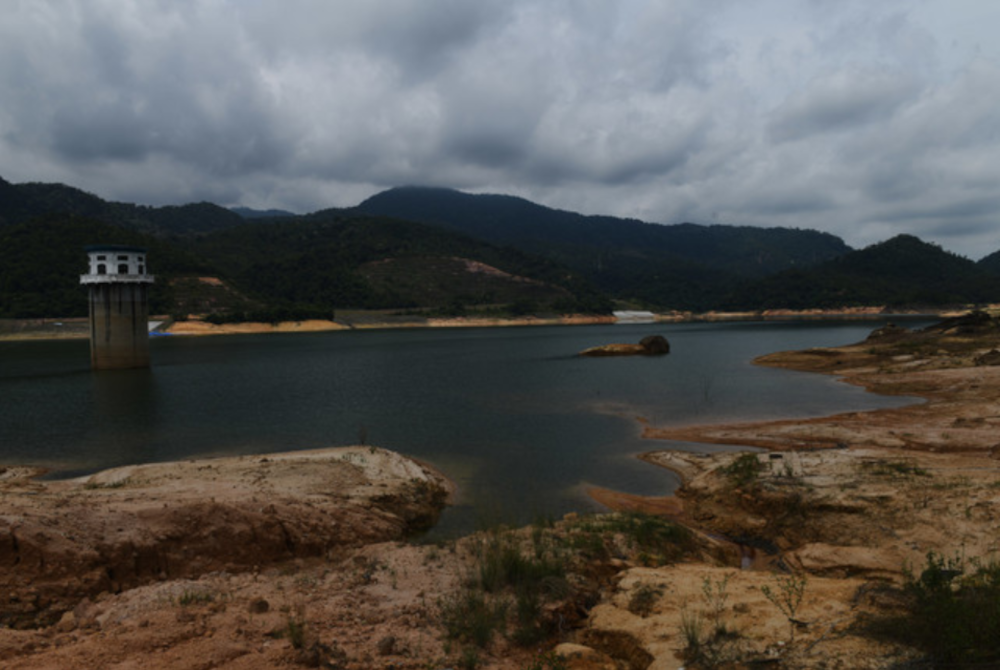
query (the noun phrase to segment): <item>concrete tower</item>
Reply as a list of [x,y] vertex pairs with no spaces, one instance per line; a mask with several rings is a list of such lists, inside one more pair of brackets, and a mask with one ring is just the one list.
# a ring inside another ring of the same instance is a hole
[[154,277],[147,274],[146,250],[138,247],[115,245],[97,245],[85,247],[89,257],[89,274],[81,275],[80,283],[89,287],[90,336],[92,369],[140,368],[149,366],[148,303],[147,293],[148,285],[154,283]]

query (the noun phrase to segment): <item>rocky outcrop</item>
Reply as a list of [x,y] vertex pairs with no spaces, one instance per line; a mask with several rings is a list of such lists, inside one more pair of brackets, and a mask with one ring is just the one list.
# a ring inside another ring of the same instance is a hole
[[976,366],[995,366],[1000,365],[1000,351],[995,348],[975,358],[974,362]]
[[625,344],[619,343],[603,345],[589,348],[579,352],[580,356],[594,357],[643,355],[648,356],[670,354],[670,343],[661,335],[646,336],[637,344]]
[[434,523],[448,496],[442,477],[393,452],[367,447],[356,447],[306,452],[134,466],[101,472],[82,480],[43,483],[22,475],[2,478],[4,509],[0,517],[0,588],[8,595],[0,609],[0,624],[20,628],[51,624],[83,599],[105,592],[117,593],[163,579],[194,578],[215,571],[238,572],[256,570],[289,559],[327,556],[334,550],[402,537]]
[[1000,331],[1000,320],[981,310],[975,310],[966,314],[946,319],[926,328],[922,332],[961,335],[978,335],[991,334]]
[[869,342],[884,342],[899,339],[910,333],[908,329],[897,325],[894,323],[890,322],[883,326],[871,332],[865,340]]

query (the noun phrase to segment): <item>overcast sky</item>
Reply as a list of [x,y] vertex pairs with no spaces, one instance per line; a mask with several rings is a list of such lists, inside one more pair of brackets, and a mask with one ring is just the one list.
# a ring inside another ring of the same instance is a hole
[[830,231],[857,248],[907,232],[975,260],[1000,247],[1000,1],[990,0],[160,0],[0,0],[0,176],[11,182],[64,182],[113,200],[159,205],[202,201],[306,212],[354,204],[388,187],[416,184],[520,195],[547,206],[668,223],[778,225]]

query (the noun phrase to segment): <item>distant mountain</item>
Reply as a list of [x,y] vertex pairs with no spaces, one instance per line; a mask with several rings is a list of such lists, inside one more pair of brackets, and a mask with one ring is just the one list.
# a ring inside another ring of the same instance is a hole
[[123,228],[154,235],[184,235],[209,232],[245,224],[245,219],[236,213],[214,204],[205,202],[178,206],[153,207],[124,203],[110,202],[79,189],[61,184],[36,183],[12,184],[0,179],[0,227],[26,221],[35,217],[56,214],[87,217]]
[[149,248],[150,266],[156,277],[150,306],[157,313],[222,312],[233,318],[298,318],[303,315],[327,315],[340,308],[420,309],[440,313],[610,312],[611,302],[578,274],[554,262],[436,227],[333,209],[304,217],[245,219],[236,213],[209,203],[157,208],[111,202],[62,184],[10,184],[0,179],[0,317],[80,316],[86,313],[86,293],[79,287],[79,276],[85,269],[84,245],[99,243],[131,244]]
[[0,179],[0,316],[71,316],[86,308],[76,275],[83,271],[83,245],[94,243],[136,244],[150,248],[150,264],[157,277],[154,309],[166,312],[203,311],[281,315],[330,312],[334,308],[420,309],[441,313],[609,312],[612,304],[686,310],[838,307],[855,305],[936,306],[1000,301],[1000,252],[976,264],[906,234],[856,252],[833,235],[808,230],[689,224],[663,225],[605,216],[589,216],[548,208],[520,198],[501,195],[473,195],[447,189],[410,187],[387,190],[350,209],[329,209],[298,217],[281,211],[229,210],[207,202],[160,208],[111,202],[64,184],[12,184]]
[[982,269],[995,274],[1000,274],[1000,251],[997,251],[984,257],[976,264]]
[[851,305],[886,305],[894,307],[959,305],[1000,301],[1000,276],[991,273],[976,263],[909,235],[899,235],[889,240],[843,256],[809,269],[786,271],[746,285],[723,301],[723,308],[740,309],[786,309],[833,308]]
[[231,207],[229,210],[246,219],[279,218],[285,218],[297,216],[295,214],[285,210],[274,209],[260,210],[244,207]]
[[356,211],[436,224],[498,244],[510,245],[527,252],[543,255],[581,271],[600,287],[623,298],[639,300],[653,306],[704,310],[748,277],[761,277],[790,268],[807,267],[848,253],[851,249],[837,236],[810,230],[691,224],[664,225],[607,216],[589,216],[548,208],[517,197],[501,195],[475,195],[442,188],[404,187],[381,192],[360,204]]
[[662,254],[717,268],[725,268],[741,274],[765,275],[790,266],[811,265],[846,253],[851,249],[839,238],[830,234],[807,230],[718,225],[706,226],[689,223],[666,225],[608,216],[591,216],[545,207],[517,197],[502,195],[476,195],[443,188],[401,187],[378,193],[357,206],[358,211],[446,226],[492,242],[528,248],[531,252],[546,249],[563,249],[567,255],[589,257],[588,262],[598,264],[603,250],[613,250],[618,253],[648,255]]
[[435,227],[383,217],[331,210],[282,223],[255,223],[187,240],[184,247],[210,261],[212,265],[251,294],[293,304],[365,308],[434,308],[460,312],[473,308],[522,309],[529,307],[546,312],[609,312],[612,304],[578,274],[554,262]]

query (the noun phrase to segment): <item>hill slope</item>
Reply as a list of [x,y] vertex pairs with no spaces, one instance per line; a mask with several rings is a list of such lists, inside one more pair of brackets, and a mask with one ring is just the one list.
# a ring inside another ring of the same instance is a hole
[[502,195],[476,195],[443,188],[400,187],[373,196],[356,207],[362,212],[431,223],[452,228],[477,237],[534,251],[546,249],[579,257],[581,262],[599,264],[602,250],[643,255],[664,255],[718,269],[726,268],[742,275],[766,275],[790,266],[814,264],[843,254],[851,249],[836,236],[818,231],[739,226],[683,224],[665,225],[607,216],[591,216],[545,207],[517,197]]
[[517,197],[501,195],[474,195],[441,188],[403,187],[379,193],[360,204],[357,211],[426,222],[555,259],[583,273],[599,287],[619,297],[658,306],[685,309],[708,309],[747,277],[762,277],[788,268],[805,267],[839,256],[851,250],[838,237],[816,231],[735,226],[704,226],[693,224],[662,225],[606,216],[589,216],[548,208]]
[[216,205],[204,202],[176,206],[154,207],[106,201],[97,196],[67,185],[42,183],[11,184],[0,178],[0,228],[29,220],[36,217],[56,214],[89,218],[127,229],[157,235],[179,235],[209,232],[241,225],[246,221],[239,214]]
[[52,214],[0,228],[0,317],[32,318],[85,316],[88,312],[87,293],[79,284],[79,276],[87,271],[87,258],[83,248],[88,244],[107,243],[135,245],[148,248],[150,257],[155,260],[152,269],[157,278],[150,291],[150,306],[153,313],[173,312],[174,298],[169,279],[173,276],[203,272],[207,269],[198,259],[155,237],[79,216]]
[[733,293],[724,303],[724,307],[735,309],[778,309],[834,308],[852,305],[937,306],[1000,301],[1000,276],[993,275],[972,261],[943,250],[938,246],[924,242],[911,235],[899,235],[889,240],[843,256],[810,269],[786,271],[750,284]]
[[186,246],[251,293],[291,303],[363,308],[397,308],[426,307],[455,309],[490,306],[532,303],[541,311],[610,311],[610,303],[579,276],[553,262],[429,226],[386,218],[330,211],[277,224],[270,222],[250,224],[189,240]]
[[854,253],[836,236],[805,230],[732,226],[666,225],[555,210],[512,196],[468,194],[446,189],[407,187],[382,192],[353,209],[330,209],[299,217],[282,212],[231,211],[207,202],[159,208],[112,202],[63,184],[10,184],[0,178],[0,316],[72,316],[86,307],[76,280],[83,262],[82,245],[99,242],[150,246],[152,270],[159,276],[154,311],[171,312],[217,310],[279,314],[314,312],[328,315],[333,308],[423,309],[458,315],[472,309],[507,313],[581,311],[607,313],[613,298],[631,305],[684,310],[839,307],[853,305],[930,306],[1000,301],[1000,252],[975,263],[905,235]]

